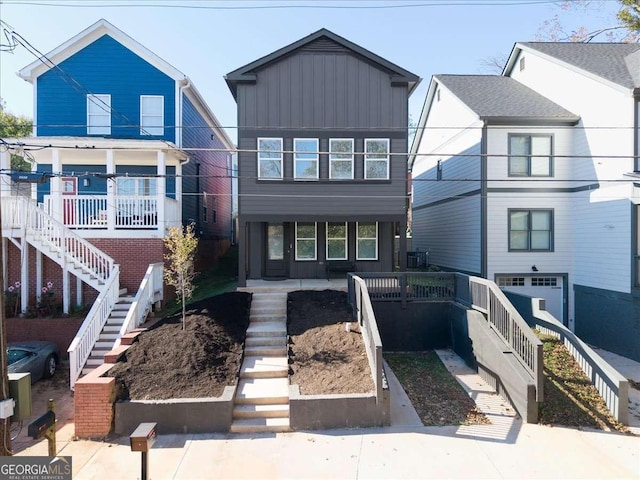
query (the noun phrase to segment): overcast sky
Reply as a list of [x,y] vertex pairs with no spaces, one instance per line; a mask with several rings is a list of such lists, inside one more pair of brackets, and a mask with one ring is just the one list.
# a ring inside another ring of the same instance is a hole
[[[42,53],[47,53],[103,17],[191,78],[232,139],[236,139],[236,105],[222,77],[229,72],[324,27],[422,77],[423,82],[410,98],[410,112],[417,121],[431,75],[442,73],[488,73],[482,66],[482,59],[500,54],[507,55],[515,42],[535,40],[543,23],[558,14],[568,30],[583,25],[590,31],[615,24],[616,1],[594,1],[600,9],[563,11],[556,2],[541,0],[335,0],[225,1],[131,0],[124,2],[109,0],[0,0],[0,19]],[[20,45],[12,51],[0,51],[0,95],[11,112],[32,117],[32,86],[16,76],[16,72],[37,58]],[[4,47],[7,39],[2,35],[0,42]]]

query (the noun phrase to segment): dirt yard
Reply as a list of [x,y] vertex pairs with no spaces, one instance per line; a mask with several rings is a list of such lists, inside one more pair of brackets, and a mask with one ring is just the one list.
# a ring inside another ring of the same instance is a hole
[[189,305],[187,310],[186,329],[182,330],[181,314],[161,320],[138,337],[138,342],[125,352],[125,359],[110,370],[108,375],[116,378],[120,399],[155,399],[217,397],[221,395],[226,385],[235,385],[240,366],[249,317],[251,293],[231,292],[209,298]]
[[288,297],[288,332],[290,336],[290,354],[291,366],[290,383],[299,385],[301,394],[340,394],[373,392],[374,386],[363,340],[357,323],[350,323],[352,330],[346,331],[345,324],[352,321],[351,308],[347,302],[347,293],[325,289],[324,291],[299,291],[290,293]]

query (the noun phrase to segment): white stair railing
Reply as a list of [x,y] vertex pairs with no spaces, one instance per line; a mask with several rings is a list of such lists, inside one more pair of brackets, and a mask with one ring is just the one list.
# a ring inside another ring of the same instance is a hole
[[163,263],[152,263],[148,268],[126,316],[114,345],[114,348],[119,346],[123,335],[130,332],[142,324],[152,308],[153,304],[163,299]]
[[119,297],[119,266],[115,265],[102,290],[87,315],[75,337],[68,349],[70,365],[70,388],[73,389],[76,381],[79,377],[90,354]]

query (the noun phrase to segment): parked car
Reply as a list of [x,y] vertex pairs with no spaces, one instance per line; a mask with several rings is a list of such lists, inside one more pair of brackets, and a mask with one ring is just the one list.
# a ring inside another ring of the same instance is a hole
[[50,378],[55,374],[59,361],[59,352],[57,347],[54,343],[42,341],[10,342],[7,347],[8,365],[8,373],[31,373],[31,384],[43,378]]

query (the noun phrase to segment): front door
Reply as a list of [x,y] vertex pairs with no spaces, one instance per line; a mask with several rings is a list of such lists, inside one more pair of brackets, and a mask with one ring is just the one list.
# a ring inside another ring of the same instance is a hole
[[[77,179],[76,177],[62,177],[62,193],[63,197],[62,201],[63,205],[63,214],[64,224],[70,226],[75,226],[76,220],[76,198],[78,192]],[[64,198],[64,196],[69,196],[69,198]]]
[[286,278],[288,273],[288,248],[287,230],[284,223],[268,223],[266,226],[266,244],[265,267],[265,277],[273,277]]

